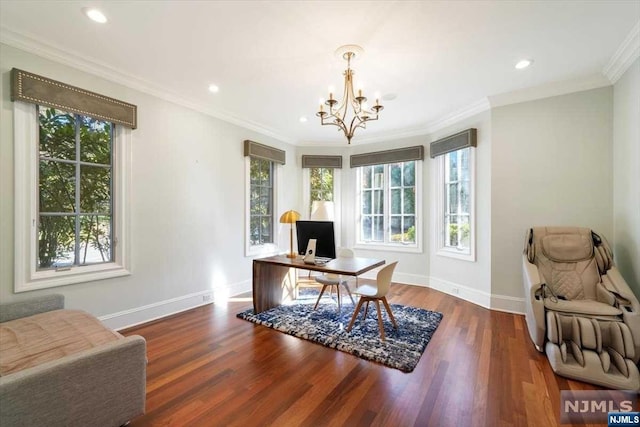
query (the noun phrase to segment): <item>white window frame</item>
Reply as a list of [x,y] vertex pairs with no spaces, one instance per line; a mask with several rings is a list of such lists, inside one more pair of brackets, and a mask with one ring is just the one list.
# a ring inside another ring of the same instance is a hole
[[[414,244],[410,244],[399,242],[369,242],[361,240],[361,224],[362,216],[361,212],[362,202],[362,167],[356,168],[356,205],[354,206],[355,216],[354,226],[356,231],[355,236],[355,249],[386,251],[390,252],[423,253],[422,238],[424,232],[423,227],[423,221],[422,188],[424,184],[422,176],[422,161],[415,159],[415,211],[416,241]],[[388,233],[389,223],[389,207],[390,199],[388,181],[388,175],[386,176],[384,189],[385,193],[385,240]],[[384,168],[389,169],[386,163]]]
[[[334,227],[336,248],[341,246],[341,219],[342,215],[341,208],[341,168],[333,168],[333,194],[334,216]],[[303,193],[302,197],[305,210],[303,216],[304,219],[310,219],[310,213],[307,208],[311,205],[311,194],[310,168],[303,168],[302,185]]]
[[279,210],[278,193],[278,189],[281,185],[280,181],[281,177],[280,169],[283,166],[276,162],[273,162],[273,209],[272,213],[273,217],[273,236],[274,242],[260,245],[252,245],[250,239],[250,193],[250,156],[246,156],[245,159],[245,257],[257,257],[274,255],[281,252],[278,244],[279,236],[278,228],[279,218],[276,214]]
[[473,262],[476,262],[476,211],[475,206],[476,196],[475,149],[469,147],[469,159],[470,193],[470,244],[467,250],[445,246],[445,159],[446,155],[438,156],[435,160],[435,192],[434,190],[435,221],[436,239],[434,239],[436,244],[435,251],[437,255]]
[[130,275],[130,250],[129,246],[130,214],[131,140],[131,129],[119,125],[115,126],[113,149],[114,167],[113,181],[114,191],[114,212],[113,228],[114,262],[65,267],[60,269],[36,270],[38,227],[38,182],[39,148],[38,144],[39,126],[36,104],[14,101],[14,162],[15,196],[14,215],[15,278],[14,289],[16,293]]

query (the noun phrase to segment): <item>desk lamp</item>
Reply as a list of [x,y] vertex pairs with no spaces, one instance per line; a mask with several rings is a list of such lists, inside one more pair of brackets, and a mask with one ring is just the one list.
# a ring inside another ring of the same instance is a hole
[[295,224],[297,220],[299,220],[301,216],[297,211],[293,210],[289,210],[282,214],[279,221],[285,224],[290,224],[290,253],[286,255],[289,258],[296,258],[296,254],[293,250],[293,224]]

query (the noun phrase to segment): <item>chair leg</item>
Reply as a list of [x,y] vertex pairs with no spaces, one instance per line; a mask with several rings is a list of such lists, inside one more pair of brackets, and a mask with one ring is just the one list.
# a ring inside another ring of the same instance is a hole
[[382,342],[383,341],[385,341],[384,327],[381,312],[379,299],[376,299],[375,304],[376,302],[376,306],[378,317],[378,321],[380,332]]
[[369,305],[370,299],[367,298],[366,301],[365,312],[363,318],[363,320],[367,320],[366,319],[368,312]]
[[397,329],[397,324],[395,319],[393,315],[389,305],[386,299],[386,296],[381,298],[386,309],[393,324],[395,329]]
[[359,311],[361,308],[363,302],[363,298],[360,298],[356,307],[354,311],[353,315],[349,324],[346,330],[349,331],[350,331],[358,315]]
[[323,287],[319,295],[315,305],[314,308],[314,310],[316,310],[322,296],[325,290],[328,285],[323,285]]
[[336,286],[337,299],[338,305],[339,312],[341,308],[341,301],[340,288],[339,284],[337,285]]
[[355,306],[356,303],[355,302],[352,294],[351,293],[349,288],[346,282],[342,282],[342,283],[346,290],[351,300],[353,305]]

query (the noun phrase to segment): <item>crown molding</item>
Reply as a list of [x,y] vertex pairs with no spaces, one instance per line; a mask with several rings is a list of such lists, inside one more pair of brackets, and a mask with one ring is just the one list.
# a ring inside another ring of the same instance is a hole
[[612,84],[615,84],[617,81],[626,71],[640,55],[640,20],[636,24],[614,54],[608,64],[604,67],[602,72]]
[[468,118],[490,109],[490,105],[487,98],[483,98],[462,108],[449,113],[437,119],[420,126],[407,129],[382,133],[363,138],[357,141],[364,144],[386,141],[393,139],[399,139],[420,136],[424,136],[430,134]]
[[202,113],[221,120],[256,132],[290,144],[295,144],[295,140],[261,124],[240,118],[225,111],[207,106],[178,95],[148,81],[121,71],[108,64],[99,61],[87,59],[76,53],[43,41],[35,37],[26,35],[3,26],[0,29],[0,43],[10,46],[91,74],[138,91]]
[[541,99],[594,89],[611,85],[608,79],[600,73],[597,73],[592,75],[577,79],[549,83],[533,87],[488,97],[492,109],[493,108],[513,104]]
[[444,116],[431,122],[427,125],[428,133],[433,133],[447,127],[455,124],[463,120],[476,115],[485,111],[490,110],[491,106],[488,98],[485,97],[458,110]]
[[[420,126],[407,129],[378,133],[373,135],[360,138],[353,138],[351,146],[363,145],[420,136],[425,136],[451,125],[490,109],[491,107],[487,98],[483,98],[458,110],[452,112],[432,121]],[[336,144],[334,140],[318,140],[314,141],[306,141],[297,143],[300,146],[341,145],[340,143]]]

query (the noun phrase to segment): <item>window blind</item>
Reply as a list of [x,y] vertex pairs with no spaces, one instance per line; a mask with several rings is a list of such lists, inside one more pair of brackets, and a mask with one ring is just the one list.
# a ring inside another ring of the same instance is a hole
[[302,168],[342,168],[342,156],[318,155],[302,155]]
[[430,146],[430,157],[432,158],[449,153],[450,152],[469,147],[477,147],[477,128],[471,128],[466,130],[431,143]]
[[112,98],[31,73],[19,69],[13,68],[11,72],[11,101],[21,101],[41,105],[79,114],[125,126],[135,130],[137,126],[137,106]]
[[374,152],[352,155],[350,158],[350,168],[365,166],[380,164],[385,164],[424,159],[424,147],[421,145],[417,146],[396,149]]
[[286,152],[282,150],[262,144],[249,140],[244,140],[244,156],[247,156],[259,158],[275,162],[276,163],[285,164]]

